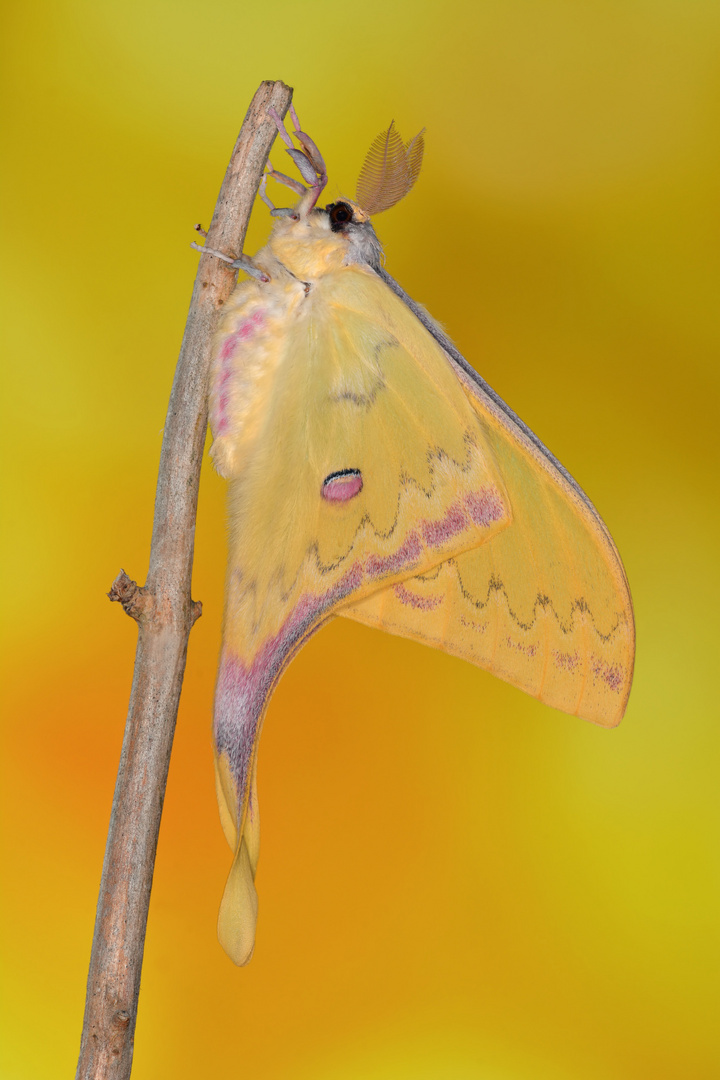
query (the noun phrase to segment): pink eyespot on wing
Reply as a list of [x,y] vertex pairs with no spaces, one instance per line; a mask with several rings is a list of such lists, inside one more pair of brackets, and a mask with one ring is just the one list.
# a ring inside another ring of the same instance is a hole
[[354,469],[344,469],[329,474],[323,482],[321,493],[323,498],[331,502],[344,502],[353,498],[362,490],[363,482],[360,470]]

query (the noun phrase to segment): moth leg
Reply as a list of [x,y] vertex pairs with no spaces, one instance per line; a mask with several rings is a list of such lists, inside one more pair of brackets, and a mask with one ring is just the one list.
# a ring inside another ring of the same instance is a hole
[[294,134],[303,147],[305,154],[315,169],[318,176],[323,179],[323,187],[327,180],[327,169],[323,158],[317,146],[309,135],[301,130],[299,120],[293,105],[291,103],[289,110],[295,130]]
[[[283,174],[276,174],[270,165],[268,171],[262,175],[259,191],[259,195],[262,200],[270,210],[271,216],[276,217],[286,217],[293,216],[294,212],[293,208],[280,208],[276,207],[267,194],[266,186],[268,176],[281,180]],[[305,194],[305,189],[302,187],[302,193]]]
[[263,173],[258,192],[262,201],[263,201],[272,213],[275,211],[276,207],[267,194],[266,188],[268,175],[272,175],[272,170],[268,172]]
[[207,245],[200,245],[193,241],[190,246],[201,253],[212,255],[227,263],[232,264],[233,260],[231,256],[226,255],[214,249],[209,248]]
[[301,130],[296,112],[291,105],[290,114],[293,121],[295,136],[305,150],[297,150],[293,145],[291,137],[288,133],[281,118],[275,109],[271,107],[267,111],[274,121],[280,136],[287,147],[286,151],[291,157],[302,177],[310,186],[311,197],[306,208],[306,213],[314,207],[320,194],[327,183],[327,171],[323,158],[313,140]]
[[273,169],[269,162],[268,164],[268,172],[264,174],[264,178],[268,176],[280,183],[284,184],[301,196],[307,194],[307,189],[302,184],[285,174]]
[[212,255],[229,264],[231,268],[244,270],[244,272],[262,282],[266,283],[271,280],[268,274],[257,266],[249,257],[244,254],[235,259],[216,250],[210,248],[206,245],[202,246],[192,241],[190,246],[201,253]]
[[250,276],[255,278],[260,281],[266,283],[271,280],[269,275],[255,264],[251,258],[243,254],[229,264],[234,268],[242,270]]
[[289,150],[294,149],[292,140],[286,129],[283,121],[277,112],[274,107],[269,107],[266,112],[274,121],[279,135]]

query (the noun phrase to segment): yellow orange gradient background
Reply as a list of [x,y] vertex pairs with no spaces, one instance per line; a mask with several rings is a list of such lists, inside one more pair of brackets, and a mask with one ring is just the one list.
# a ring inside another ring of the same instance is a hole
[[[290,667],[270,707],[260,755],[261,838],[259,943],[249,968],[234,969],[215,940],[216,915],[230,858],[218,821],[212,778],[210,712],[221,616],[225,536],[222,483],[206,466],[202,480],[193,591],[205,610],[192,635],[152,897],[136,1042],[134,1080],[252,1077],[256,1080],[700,1080],[720,1074],[718,1039],[718,337],[718,57],[720,9],[712,0],[481,0],[477,3],[253,4],[211,0],[19,1],[6,5],[5,48],[5,464],[3,741],[2,1080],[46,1080],[74,1073],[96,896],[133,663],[136,626],[104,597],[119,567],[145,579],[161,428],[198,256],[189,248],[195,221],[207,222],[246,106],[261,79],[280,77],[295,87],[298,113],[330,165],[329,197],[351,193],[367,146],[394,117],[405,138],[427,127],[426,165],[414,193],[377,221],[391,273],[444,324],[468,358],[548,444],[589,493],[614,534],[633,589],[639,631],[635,685],[624,724],[612,733],[555,712],[459,661],[339,620],[318,634]],[[260,204],[247,242],[250,253],[264,241],[269,218]]]

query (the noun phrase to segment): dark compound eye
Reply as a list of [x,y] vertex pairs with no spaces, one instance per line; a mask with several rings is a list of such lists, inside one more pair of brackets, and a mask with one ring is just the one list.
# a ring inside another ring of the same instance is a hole
[[353,212],[351,207],[345,202],[337,202],[327,206],[326,209],[330,217],[331,229],[335,232],[342,231],[344,225],[353,220]]

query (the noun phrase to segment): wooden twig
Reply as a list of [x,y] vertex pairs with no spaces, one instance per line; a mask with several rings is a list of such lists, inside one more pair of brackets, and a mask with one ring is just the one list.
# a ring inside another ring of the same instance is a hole
[[[237,273],[221,261],[205,254],[200,261],[168,408],[160,460],[148,578],[141,589],[122,571],[108,594],[139,622],[139,633],[131,695],[104,860],[90,964],[77,1080],[126,1080],[130,1075],[144,941],[159,827],[190,630],[201,609],[190,594],[198,486],[207,422],[207,383],[211,342],[223,306],[234,286]],[[209,246],[238,257],[241,253],[250,212],[277,128],[267,114],[268,106],[285,116],[293,91],[281,82],[264,82],[255,95],[246,116],[225,175],[207,238]]]

